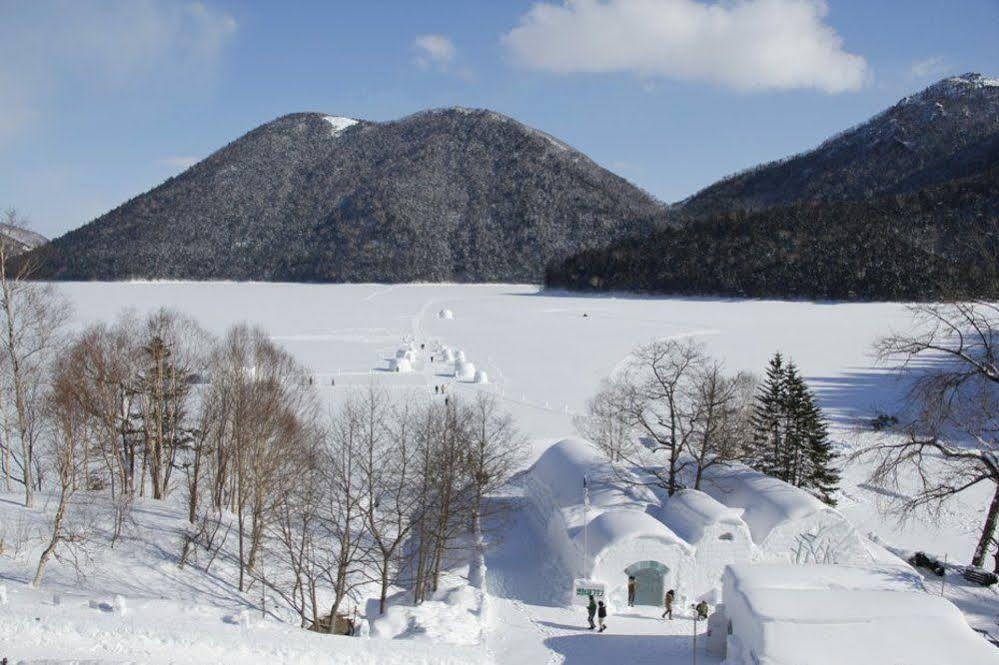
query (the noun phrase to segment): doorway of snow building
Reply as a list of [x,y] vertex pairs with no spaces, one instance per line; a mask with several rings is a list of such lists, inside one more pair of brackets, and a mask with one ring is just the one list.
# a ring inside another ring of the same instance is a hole
[[637,587],[635,601],[635,605],[661,606],[663,602],[665,581],[669,570],[664,564],[656,561],[642,561],[633,564],[625,569],[625,573],[636,578]]

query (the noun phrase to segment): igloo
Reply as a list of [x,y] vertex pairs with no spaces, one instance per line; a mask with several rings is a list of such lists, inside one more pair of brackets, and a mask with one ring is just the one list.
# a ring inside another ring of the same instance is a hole
[[455,361],[454,377],[459,380],[468,381],[474,380],[476,373],[476,369],[473,363],[459,359]]
[[860,534],[843,515],[804,490],[741,465],[734,464],[705,469],[701,488],[719,502],[729,507],[743,510],[742,518],[749,528],[754,544],[759,548],[760,558],[766,561],[782,561],[796,564],[817,563],[861,564],[871,562],[872,558]]
[[413,370],[412,364],[407,357],[393,359],[390,363],[390,371],[401,373],[407,373]]
[[755,549],[748,526],[742,518],[743,509],[727,507],[704,492],[686,488],[666,499],[663,507],[658,513],[657,517],[675,533],[693,546],[695,566],[694,573],[686,585],[688,594],[695,600],[717,588],[727,565],[753,561]]
[[603,581],[607,586],[607,595],[613,607],[621,607],[626,604],[628,579],[632,576],[636,579],[636,605],[661,607],[666,590],[675,589],[680,597],[691,595],[690,585],[694,574],[694,548],[661,522],[647,513],[633,510],[609,510],[590,520],[574,538],[575,546],[585,554],[590,578]]

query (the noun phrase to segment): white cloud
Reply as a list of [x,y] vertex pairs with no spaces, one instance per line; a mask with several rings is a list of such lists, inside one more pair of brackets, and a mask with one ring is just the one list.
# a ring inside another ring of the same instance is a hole
[[519,25],[501,38],[503,43],[518,65],[558,74],[630,72],[643,76],[707,81],[741,90],[814,88],[832,94],[859,89],[871,79],[868,65],[863,57],[844,51],[842,38],[824,21],[829,9],[823,0],[734,0],[712,3],[689,0],[566,0],[561,4],[538,2],[522,17]]
[[945,61],[942,57],[937,56],[915,62],[911,65],[910,72],[910,76],[915,79],[925,80],[926,79],[939,77],[947,73],[949,68]]
[[181,170],[185,170],[200,161],[200,158],[191,156],[169,156],[159,160],[159,163],[165,166]]
[[52,2],[26,3],[8,11],[0,23],[0,142],[47,115],[61,92],[84,88],[110,93],[147,86],[163,89],[173,85],[182,90],[211,79],[223,50],[238,28],[234,16],[199,2],[178,2],[167,0],[114,0],[98,3],[56,0]]
[[423,69],[435,68],[445,72],[457,55],[457,50],[453,42],[446,36],[434,34],[425,34],[417,37],[412,41],[412,46],[416,53],[414,62]]

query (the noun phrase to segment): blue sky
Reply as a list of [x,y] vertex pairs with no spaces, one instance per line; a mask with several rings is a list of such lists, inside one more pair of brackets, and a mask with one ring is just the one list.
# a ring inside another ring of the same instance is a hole
[[393,119],[424,108],[456,105],[492,108],[553,134],[667,202],[681,199],[726,174],[811,147],[942,76],[976,70],[999,77],[999,2],[995,0],[749,0],[717,3],[694,0],[552,0],[446,0],[394,2],[170,0],[0,0],[0,207],[17,207],[42,234],[55,236],[80,225],[157,184],[261,123],[288,112],[311,110],[374,120]]

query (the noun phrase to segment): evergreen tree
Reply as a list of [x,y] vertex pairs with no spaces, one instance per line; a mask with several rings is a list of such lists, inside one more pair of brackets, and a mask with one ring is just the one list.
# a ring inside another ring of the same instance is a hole
[[839,474],[834,465],[836,457],[831,445],[821,409],[817,405],[814,397],[792,361],[787,361],[777,352],[769,363],[765,379],[757,393],[752,420],[753,432],[753,444],[750,462],[757,470],[809,491],[829,505],[836,505],[833,495],[838,488]]
[[769,362],[765,378],[757,392],[751,423],[753,430],[749,463],[758,470],[769,475],[776,475],[780,467],[780,460],[783,448],[783,430],[782,415],[785,398],[785,370],[782,356],[778,351]]

